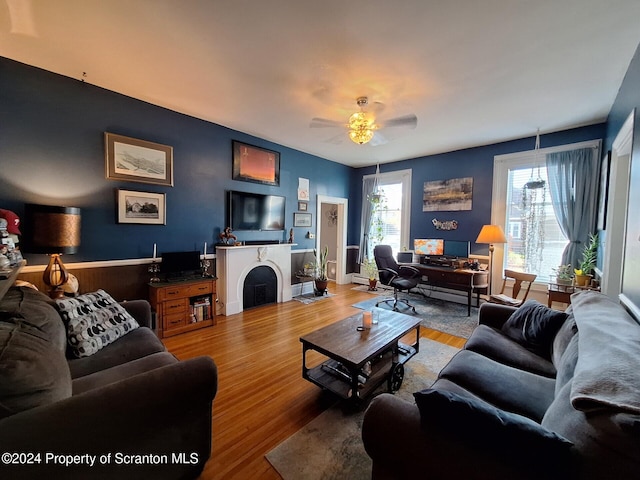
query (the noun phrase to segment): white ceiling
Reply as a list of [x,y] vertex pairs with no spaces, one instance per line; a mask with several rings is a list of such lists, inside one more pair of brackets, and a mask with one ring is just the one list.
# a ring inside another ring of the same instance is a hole
[[[542,133],[605,121],[640,38],[640,0],[321,0],[0,0],[0,55],[228,127],[331,160],[353,166],[371,165],[531,136],[539,127]],[[356,145],[346,137],[341,144],[326,142],[342,132],[338,129],[308,128],[312,116],[344,121],[356,110],[355,98],[362,95],[386,105],[377,120],[415,113],[419,119],[417,129],[388,129],[382,132],[392,141],[378,147]]]

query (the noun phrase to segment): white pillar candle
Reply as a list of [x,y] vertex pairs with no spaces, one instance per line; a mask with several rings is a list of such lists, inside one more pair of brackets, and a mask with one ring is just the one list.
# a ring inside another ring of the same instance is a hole
[[206,257],[207,251],[207,244],[205,241],[204,246],[204,257]]
[[154,243],[153,248],[153,259],[156,259],[156,243]]

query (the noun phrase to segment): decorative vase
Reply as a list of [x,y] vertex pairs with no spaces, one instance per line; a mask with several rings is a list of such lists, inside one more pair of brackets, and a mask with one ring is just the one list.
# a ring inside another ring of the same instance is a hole
[[556,277],[556,284],[560,285],[564,285],[568,286],[573,285],[573,279],[567,279]]
[[326,291],[327,286],[328,282],[327,280],[320,280],[316,279],[315,282],[315,295],[318,296],[323,296]]
[[370,277],[369,282],[369,286],[368,291],[377,291],[377,279],[373,278],[372,280]]
[[578,286],[583,286],[585,287],[589,285],[592,277],[591,275],[576,275],[575,278],[575,284]]

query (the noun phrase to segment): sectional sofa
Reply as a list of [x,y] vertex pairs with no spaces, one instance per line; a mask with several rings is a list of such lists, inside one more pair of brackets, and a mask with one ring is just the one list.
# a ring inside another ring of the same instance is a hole
[[[151,314],[149,302],[142,300],[119,303],[97,296],[90,297],[85,303],[55,303],[38,291],[27,287],[11,287],[0,303],[0,451],[3,455],[0,470],[1,478],[96,478],[177,479],[198,477],[211,453],[212,403],[217,391],[217,372],[215,362],[209,356],[180,361],[167,351],[150,328]],[[120,333],[92,327],[77,312],[86,313],[97,305],[105,308],[116,316],[109,321],[120,329]],[[72,337],[70,327],[74,322],[81,327]]]
[[529,300],[520,309],[484,303],[479,312],[479,324],[463,348],[440,373],[432,388],[414,394],[415,404],[384,393],[373,399],[365,414],[362,435],[366,451],[373,460],[373,479],[420,478],[512,479],[567,478],[590,479],[636,479],[640,474],[640,326],[618,303],[599,293],[586,291],[572,296],[572,305],[565,314]]

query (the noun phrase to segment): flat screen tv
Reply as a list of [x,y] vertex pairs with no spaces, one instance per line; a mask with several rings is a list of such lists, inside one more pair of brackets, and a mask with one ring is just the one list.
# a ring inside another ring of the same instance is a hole
[[162,260],[159,271],[167,277],[175,277],[192,275],[200,271],[200,251],[184,251],[182,252],[163,252],[161,256]]
[[470,245],[469,241],[464,241],[444,240],[444,256],[450,257],[461,258],[468,258],[470,251]]
[[417,255],[438,256],[442,256],[444,253],[444,239],[414,239],[414,253]]
[[228,212],[229,226],[234,230],[273,231],[280,231],[285,229],[285,197],[281,196],[260,194],[235,191],[229,191],[228,198]]

